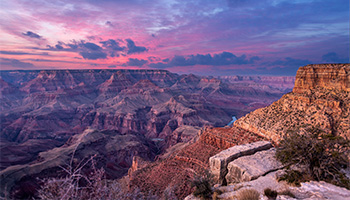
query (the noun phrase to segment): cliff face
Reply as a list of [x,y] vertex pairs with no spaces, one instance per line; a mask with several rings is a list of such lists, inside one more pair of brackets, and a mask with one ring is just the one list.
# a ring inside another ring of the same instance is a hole
[[322,65],[308,65],[300,68],[297,72],[295,84],[293,91],[295,93],[300,93],[307,92],[311,90],[315,90],[317,88],[321,88],[329,90],[335,90],[350,91],[350,64],[324,64]]
[[292,92],[285,95],[279,100],[267,107],[252,112],[236,121],[234,125],[278,142],[284,134],[289,131],[306,132],[316,128],[332,134],[350,138],[350,82],[350,64],[325,64],[323,65],[308,65],[299,69],[296,77],[295,86]]

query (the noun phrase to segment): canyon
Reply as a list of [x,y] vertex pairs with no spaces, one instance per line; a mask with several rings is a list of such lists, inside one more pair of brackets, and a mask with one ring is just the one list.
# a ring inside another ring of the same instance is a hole
[[[36,183],[30,182],[36,177],[51,176],[53,171],[68,161],[72,155],[76,159],[83,159],[96,153],[101,162],[100,167],[105,167],[108,178],[117,178],[126,174],[133,161],[133,157],[140,156],[143,160],[154,161],[161,154],[178,150],[197,137],[203,127],[221,127],[226,125],[232,120],[232,116],[240,117],[254,110],[268,105],[280,98],[287,91],[292,91],[294,77],[250,77],[246,76],[208,77],[198,76],[191,74],[180,75],[164,70],[43,70],[41,71],[1,71],[0,87],[0,116],[1,122],[0,131],[1,153],[0,158],[1,180],[7,180],[6,184],[2,181],[1,186],[3,191],[5,186],[11,189],[13,185],[21,185],[20,189],[37,187]],[[215,137],[222,148],[232,146],[233,142],[221,140],[219,135]],[[24,198],[28,197],[25,191],[18,191],[18,195]],[[56,162],[50,162],[51,157],[59,157]],[[201,139],[212,143],[210,137]],[[129,149],[129,153],[118,149]],[[79,151],[83,146],[86,151]],[[96,151],[87,149],[94,147]]]
[[[77,162],[94,154],[100,166],[106,170],[106,176],[112,179],[121,177],[131,191],[137,189],[144,193],[151,193],[161,198],[172,197],[182,199],[193,192],[191,181],[197,176],[204,176],[209,171],[216,176],[220,188],[225,191],[221,198],[230,198],[236,194],[236,185],[223,186],[228,182],[243,182],[238,184],[247,187],[251,184],[258,186],[261,182],[276,185],[275,172],[265,175],[257,165],[255,169],[240,161],[251,160],[257,164],[273,163],[273,171],[282,167],[272,159],[274,150],[273,146],[277,147],[280,140],[291,132],[305,134],[317,130],[346,138],[350,137],[349,97],[350,79],[350,64],[321,64],[300,67],[295,78],[287,77],[255,77],[240,76],[202,77],[191,74],[187,75],[174,74],[164,70],[128,70],[36,71],[12,71],[1,75],[1,103],[1,148],[4,153],[1,159],[1,179],[13,185],[18,185],[11,190],[21,197],[28,195],[30,189],[37,187],[34,179],[52,176],[52,171],[60,172],[58,168],[73,159]],[[292,189],[302,197],[307,197],[311,193],[317,196],[317,191],[326,187],[327,191],[335,190],[339,193],[328,193],[337,197],[349,194],[347,190],[324,183],[310,182],[301,187]],[[220,160],[223,155],[230,154],[230,148],[236,148],[237,154],[228,160]],[[262,148],[250,150],[251,142],[263,142]],[[235,174],[239,172],[243,174],[242,169],[252,171],[238,179]],[[238,118],[231,126],[225,126],[233,119],[232,115]],[[55,156],[60,157],[54,162],[50,162]],[[329,198],[325,192],[321,198]],[[265,158],[270,160],[262,162]],[[234,163],[228,164],[235,159]]]

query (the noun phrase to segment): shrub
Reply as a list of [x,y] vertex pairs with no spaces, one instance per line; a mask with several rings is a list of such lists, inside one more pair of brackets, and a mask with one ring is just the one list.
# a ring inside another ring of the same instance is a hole
[[264,189],[264,192],[265,196],[266,196],[270,199],[276,199],[277,195],[277,191],[273,190],[269,188],[265,188],[267,189]]
[[344,153],[349,150],[350,145],[349,141],[339,136],[334,136],[330,134],[326,134],[321,130],[315,127],[308,129],[309,132],[305,134],[298,134],[294,132],[287,134],[281,142],[276,154],[277,159],[288,166],[302,166],[302,169],[298,171],[292,170],[288,170],[286,175],[285,175],[280,179],[289,181],[287,182],[298,184],[299,181],[304,181],[309,179],[319,181],[323,180],[330,183],[350,189],[350,182],[341,171],[342,168],[346,168],[348,164],[348,160]]
[[237,199],[240,200],[259,200],[259,194],[260,196],[259,192],[254,189],[241,189],[243,190],[239,190],[237,194]]
[[[115,180],[109,180],[105,179],[105,172],[103,168],[97,169],[94,162],[94,157],[92,157],[86,161],[82,164],[80,164],[75,168],[72,167],[72,163],[71,165],[63,169],[67,172],[67,176],[63,178],[56,178],[44,179],[42,188],[38,192],[38,196],[40,199],[51,200],[62,199],[60,200],[79,199],[109,200],[120,199],[130,200],[139,199],[160,199],[156,196],[151,194],[145,195],[139,190],[137,189],[131,192],[124,191],[121,185]],[[87,174],[82,172],[83,167],[88,168],[88,163],[92,164],[89,169],[93,172]]]
[[210,173],[207,173],[203,176],[199,176],[195,177],[191,184],[195,189],[193,193],[194,196],[204,199],[212,199],[213,191],[211,185],[211,178]]
[[310,180],[310,179],[305,177],[301,172],[296,170],[292,170],[288,169],[285,174],[284,174],[277,179],[280,181],[285,181],[295,186],[300,186],[300,183],[303,182]]

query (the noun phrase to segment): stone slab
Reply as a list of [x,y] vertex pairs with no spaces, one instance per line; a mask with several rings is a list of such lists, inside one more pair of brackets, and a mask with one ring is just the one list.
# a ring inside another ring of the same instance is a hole
[[230,162],[242,156],[252,155],[253,154],[259,151],[261,151],[269,149],[273,146],[272,145],[271,143],[267,141],[259,141],[253,143],[242,145],[238,145],[227,149],[211,157],[210,157],[209,161],[210,169],[211,172],[214,177],[214,181],[217,183],[221,184],[225,184],[225,177],[227,173],[227,167]]
[[226,176],[226,180],[228,184],[233,183],[237,183],[249,181],[253,180],[270,172],[283,168],[282,163],[275,159],[275,155],[276,151],[275,148],[271,148],[271,149],[263,151],[256,152],[255,154],[248,156],[244,156],[237,159],[229,163],[227,168],[228,172]]

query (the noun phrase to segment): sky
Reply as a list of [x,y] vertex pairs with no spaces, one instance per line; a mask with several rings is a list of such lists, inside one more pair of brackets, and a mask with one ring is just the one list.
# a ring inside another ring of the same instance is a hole
[[0,0],[0,70],[74,69],[164,69],[177,73],[192,73],[200,75],[283,75],[294,76],[298,68],[307,64],[328,63],[349,63],[349,0],[182,0],[45,0]]

